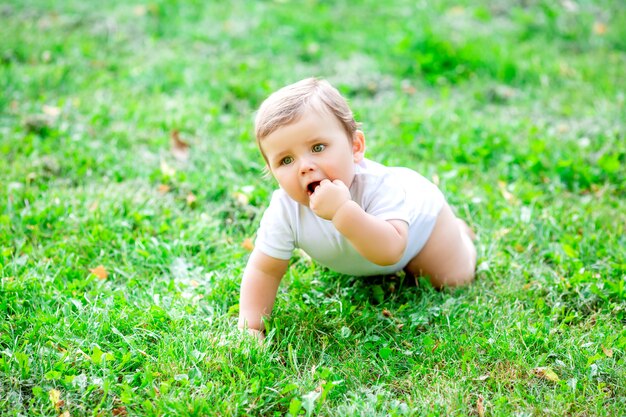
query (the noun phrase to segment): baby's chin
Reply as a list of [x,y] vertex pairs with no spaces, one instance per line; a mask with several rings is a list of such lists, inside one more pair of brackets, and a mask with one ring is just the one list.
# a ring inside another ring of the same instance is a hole
[[289,197],[296,202],[304,206],[309,207],[310,201],[310,199],[308,195],[301,195],[295,196],[293,195],[288,193]]
[[302,199],[300,202],[300,204],[305,205],[303,206],[309,207],[310,205],[310,197],[305,198],[307,199]]

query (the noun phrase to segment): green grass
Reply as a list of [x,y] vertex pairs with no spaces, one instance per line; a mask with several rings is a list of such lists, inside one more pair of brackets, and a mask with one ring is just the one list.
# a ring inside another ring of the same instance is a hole
[[[0,415],[73,415],[478,415],[481,397],[486,415],[623,415],[626,408],[626,105],[626,10],[621,1],[435,2],[392,1],[158,1],[150,2],[6,1],[0,10]],[[274,89],[311,75],[326,77],[348,97],[366,134],[369,158],[388,164],[409,166],[436,180],[452,205],[478,232],[479,272],[475,285],[439,293],[423,282],[417,288],[400,276],[365,279],[336,275],[296,256],[281,286],[267,342],[261,346],[236,332],[239,280],[248,254],[242,243],[253,235],[275,183],[263,176],[263,163],[252,138],[253,111]],[[191,145],[188,161],[176,160],[169,147],[174,130]],[[104,280],[89,272],[101,264],[109,274]]]

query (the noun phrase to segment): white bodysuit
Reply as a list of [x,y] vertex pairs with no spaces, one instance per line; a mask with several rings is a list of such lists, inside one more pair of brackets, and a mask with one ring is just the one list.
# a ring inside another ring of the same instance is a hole
[[271,201],[262,218],[255,244],[260,251],[272,257],[285,260],[290,259],[294,248],[300,248],[319,263],[339,273],[357,276],[391,274],[403,269],[414,256],[422,249],[432,232],[438,215],[445,201],[443,195],[435,185],[416,172],[407,168],[395,167],[387,167],[372,161],[365,159],[356,167],[355,177],[350,189],[352,199],[368,213],[384,220],[404,220],[409,226],[407,247],[401,260],[392,266],[380,266],[369,261],[359,254],[348,240],[338,232],[331,221],[320,218],[307,206],[301,205],[290,198],[284,190],[278,189],[273,193]]

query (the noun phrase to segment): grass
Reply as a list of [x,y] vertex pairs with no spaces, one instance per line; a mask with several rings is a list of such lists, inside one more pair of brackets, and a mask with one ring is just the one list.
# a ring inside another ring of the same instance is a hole
[[[161,0],[150,2],[5,1],[0,14],[0,415],[219,415],[623,415],[626,408],[626,339],[625,142],[626,11],[620,1],[377,2],[267,1],[210,2]],[[261,346],[235,331],[240,276],[248,254],[244,241],[252,237],[275,183],[263,177],[263,163],[252,138],[252,112],[274,89],[312,74],[333,82],[349,99],[366,134],[369,157],[383,163],[412,167],[437,182],[453,206],[478,232],[479,263],[477,283],[467,288],[437,292],[423,282],[417,287],[400,276],[363,279],[333,274],[297,254],[281,287],[267,342]],[[188,157],[173,154],[170,143],[175,131],[190,145]]]

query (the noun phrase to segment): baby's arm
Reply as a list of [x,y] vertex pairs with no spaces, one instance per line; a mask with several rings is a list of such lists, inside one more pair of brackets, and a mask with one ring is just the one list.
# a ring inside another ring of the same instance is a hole
[[269,316],[273,308],[278,288],[281,280],[288,266],[289,261],[275,258],[266,255],[256,248],[251,254],[244,272],[240,292],[240,309],[238,326],[242,329],[247,328],[250,333],[254,333],[262,337],[263,327],[262,317]]
[[330,181],[325,179],[311,196],[310,203],[311,208],[318,216],[332,221],[337,230],[348,239],[359,253],[371,262],[380,265],[392,265],[400,261],[407,246],[408,226],[405,222],[398,220],[383,220],[367,213],[355,202],[351,198],[347,186],[340,180]]
[[392,220],[385,221],[367,213],[354,201],[350,200],[341,206],[332,219],[337,230],[349,240],[359,253],[371,262],[382,266],[393,265],[401,260],[407,245],[408,226],[404,221]]

